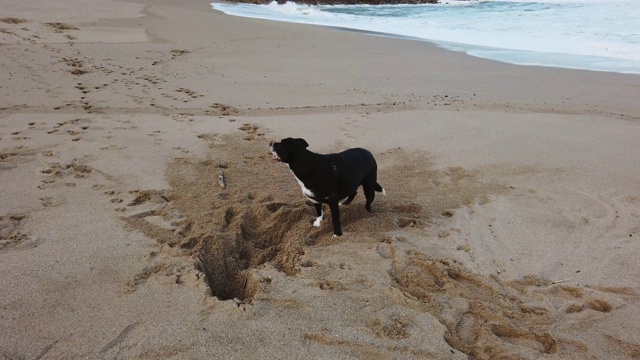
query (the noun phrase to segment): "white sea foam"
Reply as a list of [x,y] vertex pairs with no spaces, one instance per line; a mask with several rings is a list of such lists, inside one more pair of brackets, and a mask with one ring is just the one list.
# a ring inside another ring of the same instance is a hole
[[375,32],[392,36],[399,36],[432,41],[453,50],[464,51],[472,55],[516,64],[550,66],[640,74],[640,0],[511,0],[447,1],[440,4],[398,5],[307,6],[289,2],[280,5],[275,2],[265,5],[213,3],[213,7],[230,15],[345,28]]

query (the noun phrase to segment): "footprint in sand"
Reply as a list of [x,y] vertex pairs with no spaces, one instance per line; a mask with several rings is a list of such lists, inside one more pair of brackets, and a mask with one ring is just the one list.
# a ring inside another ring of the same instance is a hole
[[19,146],[13,149],[9,150],[5,152],[0,152],[0,169],[5,170],[12,169],[16,167],[20,164],[28,162],[36,158],[33,156],[36,155],[38,151],[31,149],[27,149],[23,146]]
[[399,288],[406,296],[396,298],[398,304],[429,313],[447,327],[445,338],[448,344],[457,350],[477,358],[517,358],[521,357],[534,358],[556,353],[569,347],[585,353],[589,346],[567,336],[557,336],[566,324],[581,323],[587,325],[593,322],[595,316],[603,316],[623,306],[626,301],[636,301],[640,297],[633,290],[622,288],[590,288],[589,292],[575,286],[557,285],[550,281],[531,276],[522,279],[505,282],[496,277],[489,277],[477,275],[450,261],[430,258],[426,255],[415,251],[408,251],[395,257],[390,273]]
[[5,251],[14,250],[26,250],[34,248],[38,246],[44,242],[44,239],[26,232],[23,228],[23,221],[29,217],[23,214],[15,214],[13,215],[6,215],[0,216],[0,253]]
[[368,326],[378,337],[382,337],[394,340],[400,340],[409,337],[409,330],[410,320],[402,319],[392,316],[387,316],[381,315],[369,322]]
[[204,112],[208,115],[216,115],[224,117],[224,116],[228,116],[234,114],[238,114],[239,110],[231,106],[223,104],[217,103],[216,103],[208,107],[212,110],[207,110]]
[[260,138],[264,137],[265,134],[261,131],[260,132],[260,127],[258,124],[246,123],[239,127],[238,129],[246,133],[248,135],[244,137],[244,140],[251,141]]
[[[57,162],[49,164],[49,168],[39,171],[44,174],[49,176],[45,179],[41,180],[41,184],[37,186],[40,189],[48,188],[53,186],[60,180],[69,176],[73,176],[74,178],[81,179],[89,177],[93,171],[92,167],[74,162],[67,164],[62,164]],[[69,186],[70,182],[65,183],[65,185]]]
[[186,149],[185,149],[182,147],[175,147],[172,149],[182,152],[183,154],[187,154],[191,152],[190,151]]
[[122,150],[126,148],[126,146],[120,146],[112,144],[113,145],[104,146],[99,149],[101,150]]
[[59,206],[63,204],[63,201],[54,197],[48,196],[44,197],[42,197],[39,199],[44,207],[55,207]]

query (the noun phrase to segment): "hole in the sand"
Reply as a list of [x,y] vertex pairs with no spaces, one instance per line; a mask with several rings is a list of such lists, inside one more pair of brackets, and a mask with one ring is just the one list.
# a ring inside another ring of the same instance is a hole
[[212,294],[222,300],[237,298],[243,300],[253,297],[256,285],[251,283],[250,270],[268,262],[281,271],[290,275],[297,272],[296,263],[299,256],[303,254],[301,240],[308,229],[306,224],[307,208],[303,206],[281,206],[277,212],[271,212],[268,204],[248,204],[238,208],[236,216],[229,220],[227,210],[217,216],[223,218],[216,221],[225,223],[225,226],[213,236],[209,235],[203,239],[199,255],[207,281]]
[[[259,221],[256,214],[263,215],[270,213],[265,204],[256,208],[248,206],[243,208],[236,221],[231,222],[226,230],[218,234],[205,236],[200,242],[202,245],[198,256],[212,295],[222,300],[235,299],[244,300],[252,298],[255,293],[258,284],[254,283],[253,278],[249,270],[266,263],[270,263],[277,268],[287,274],[292,274],[296,272],[295,264],[297,257],[303,253],[299,241],[302,228],[304,208],[296,207],[283,208],[271,218],[267,217],[264,222]],[[190,244],[195,241],[191,239]]]

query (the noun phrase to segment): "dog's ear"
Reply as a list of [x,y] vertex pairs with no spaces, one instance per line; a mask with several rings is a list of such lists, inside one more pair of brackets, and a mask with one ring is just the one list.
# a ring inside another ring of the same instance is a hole
[[295,138],[295,143],[303,148],[305,148],[309,147],[309,144],[305,140],[301,138],[297,138],[296,140]]

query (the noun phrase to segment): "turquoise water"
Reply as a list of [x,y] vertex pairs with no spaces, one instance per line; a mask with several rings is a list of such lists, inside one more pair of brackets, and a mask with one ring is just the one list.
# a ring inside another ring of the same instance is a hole
[[463,51],[471,55],[514,64],[546,66],[640,74],[640,0],[486,0],[482,1],[453,1],[437,4],[373,6],[363,5],[341,6],[310,6],[293,3],[260,5],[223,3],[213,3],[212,7],[230,15],[336,27],[374,32],[390,36],[406,37],[433,42],[451,50]]

